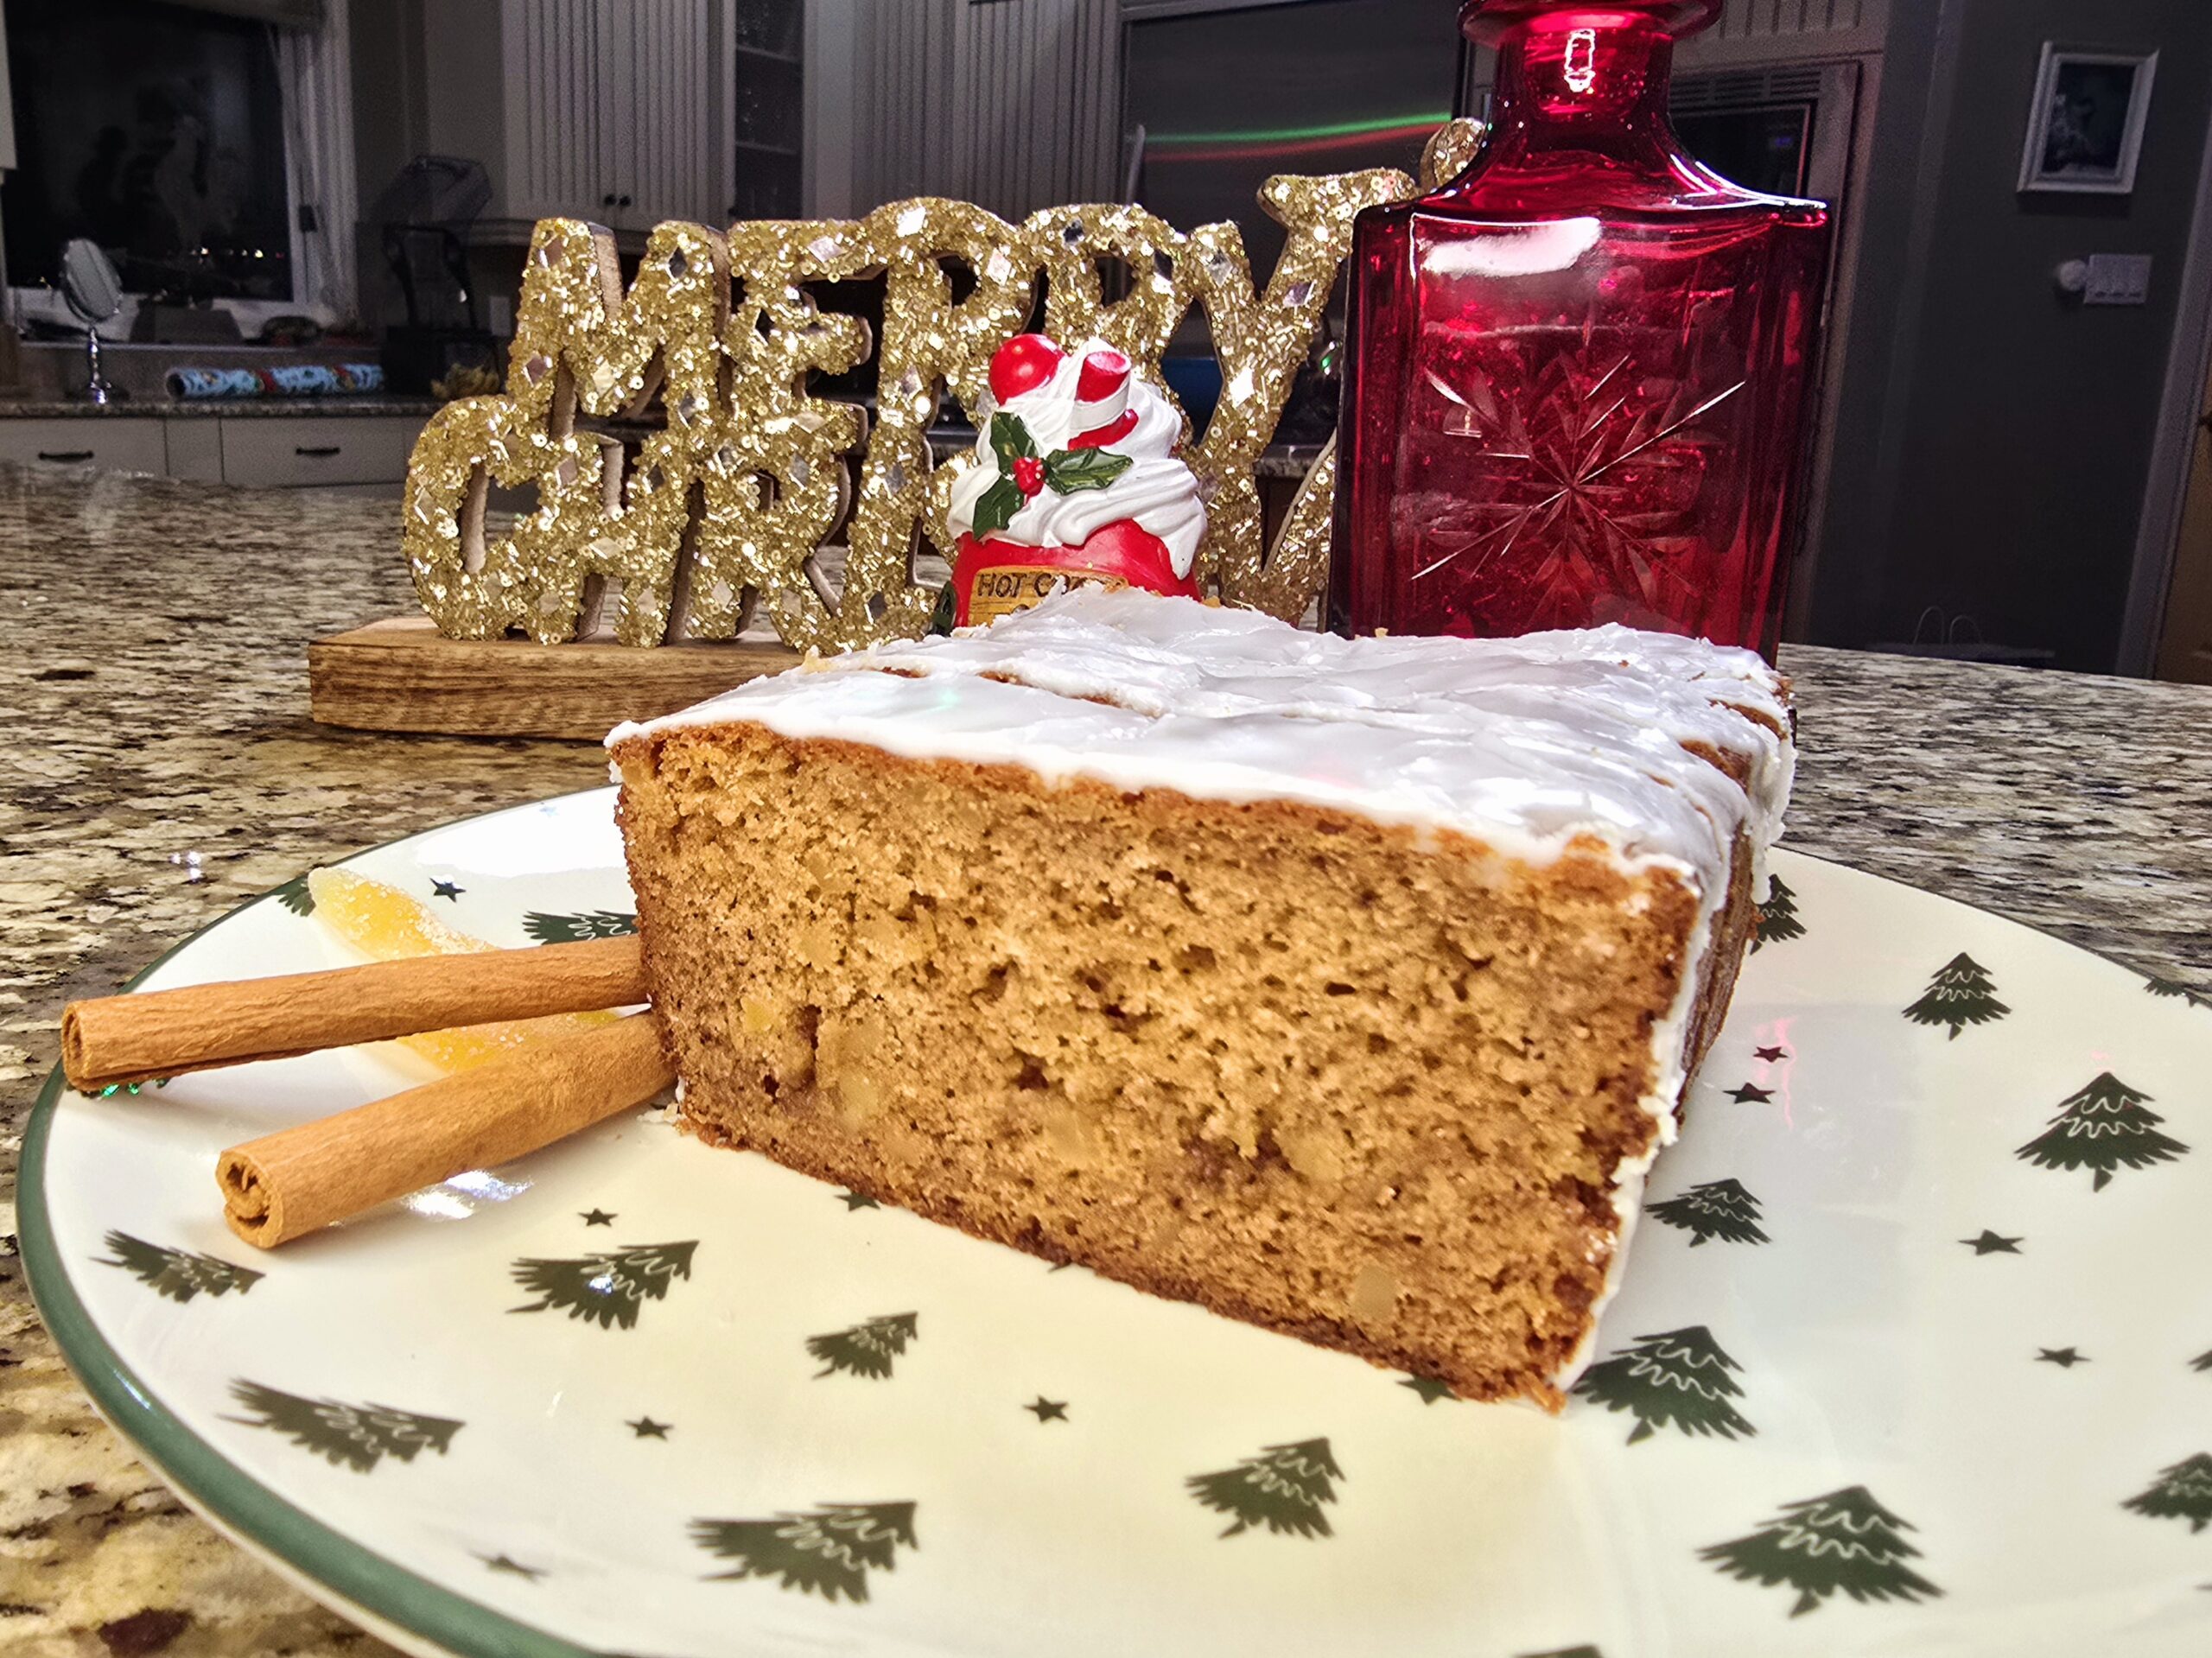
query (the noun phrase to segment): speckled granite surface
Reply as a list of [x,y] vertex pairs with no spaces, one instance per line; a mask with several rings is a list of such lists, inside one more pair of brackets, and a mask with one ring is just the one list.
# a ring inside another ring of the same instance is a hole
[[[14,1259],[14,1171],[27,1109],[56,1055],[55,1020],[66,999],[109,991],[163,950],[244,899],[316,863],[453,817],[597,784],[604,765],[592,745],[371,735],[321,730],[306,720],[304,646],[309,638],[406,607],[410,599],[396,551],[395,505],[113,476],[27,477],[0,467],[0,703],[11,740],[0,748],[0,1651],[33,1655],[378,1653],[385,1648],[276,1580],[185,1512],[94,1416],[38,1324]],[[1784,654],[1800,687],[1805,756],[1789,843],[2000,912],[2211,995],[2212,691],[1802,650]]]

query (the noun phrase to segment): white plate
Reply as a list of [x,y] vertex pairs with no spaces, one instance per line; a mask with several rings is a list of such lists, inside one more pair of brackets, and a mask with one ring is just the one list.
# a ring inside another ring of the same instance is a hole
[[[653,1653],[1532,1655],[2202,1654],[2212,1643],[2212,1289],[2204,1235],[2212,1195],[2212,1012],[2042,935],[1907,888],[1784,854],[1789,915],[1771,917],[1674,1149],[1662,1159],[1592,1380],[1563,1416],[1437,1399],[1404,1377],[968,1238],[683,1135],[651,1112],[263,1256],[223,1229],[211,1170],[219,1148],[416,1081],[404,1056],[325,1054],[94,1100],[49,1084],[25,1147],[22,1237],[35,1291],[64,1351],[100,1407],[195,1505],[327,1598],[424,1651]],[[458,926],[518,944],[556,918],[629,910],[606,791],[474,819],[361,855],[354,867],[429,899]],[[145,988],[334,964],[345,956],[312,918],[264,899],[219,923],[149,972]],[[591,1256],[652,1248],[626,1300]],[[1964,1001],[1923,1000],[1940,975]]]

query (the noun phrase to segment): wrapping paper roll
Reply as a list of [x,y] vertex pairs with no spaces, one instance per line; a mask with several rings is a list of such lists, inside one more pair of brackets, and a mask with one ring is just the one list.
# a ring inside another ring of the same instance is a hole
[[179,401],[232,400],[266,397],[303,397],[361,395],[382,391],[385,378],[380,365],[367,363],[283,365],[263,368],[233,367],[223,368],[180,367],[170,370],[165,378],[168,396]]

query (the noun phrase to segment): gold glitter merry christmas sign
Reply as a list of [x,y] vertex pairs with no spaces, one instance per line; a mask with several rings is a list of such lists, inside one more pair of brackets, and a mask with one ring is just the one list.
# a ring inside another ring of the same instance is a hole
[[[1255,472],[1319,326],[1357,211],[1411,192],[1410,176],[1382,169],[1268,181],[1260,198],[1288,238],[1266,286],[1255,286],[1238,229],[1224,222],[1184,233],[1135,206],[1059,206],[1012,225],[973,205],[931,198],[892,203],[858,220],[744,222],[723,233],[676,222],[654,230],[626,294],[608,232],[575,219],[543,220],[533,233],[504,393],[455,401],[432,419],[414,450],[404,505],[404,544],[423,609],[448,639],[568,642],[607,631],[624,645],[735,639],[759,613],[788,648],[842,650],[925,631],[936,594],[913,581],[912,555],[925,539],[948,554],[947,502],[960,457],[935,464],[927,436],[948,391],[973,417],[994,349],[1042,312],[1043,330],[1063,340],[1103,336],[1160,388],[1160,355],[1193,306],[1203,311],[1222,370],[1221,403],[1187,457],[1209,505],[1199,566],[1222,599],[1295,619],[1325,581],[1335,458],[1327,452],[1300,492],[1272,549],[1264,545]],[[880,339],[860,319],[817,308],[811,289],[880,275],[885,283]],[[874,410],[815,395],[809,380],[858,368],[874,352]],[[616,437],[578,427],[578,416],[641,416],[658,397],[660,417],[632,458]],[[536,503],[499,534],[486,529],[491,484],[535,492]],[[1424,173],[1456,170],[1471,132],[1459,122],[1436,135]],[[820,551],[842,541],[846,556],[834,581]]]

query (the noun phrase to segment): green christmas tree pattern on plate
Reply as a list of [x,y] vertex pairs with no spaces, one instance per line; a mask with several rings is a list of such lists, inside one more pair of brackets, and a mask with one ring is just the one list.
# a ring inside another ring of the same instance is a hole
[[908,1312],[874,1318],[842,1331],[808,1337],[804,1344],[810,1355],[824,1364],[817,1378],[840,1373],[879,1379],[892,1376],[894,1360],[918,1334],[918,1313]]
[[332,1399],[308,1399],[240,1378],[232,1383],[232,1395],[254,1416],[232,1419],[247,1426],[270,1429],[289,1436],[293,1443],[317,1452],[334,1464],[365,1473],[373,1471],[385,1456],[410,1463],[426,1447],[445,1455],[463,1422],[372,1403],[356,1406]]
[[2199,1007],[2212,1007],[2212,1000],[2199,994],[2189,986],[2178,981],[2158,977],[2150,977],[2145,979],[2145,988],[2150,994],[2156,996],[2184,1000],[2190,1005]]
[[568,943],[631,936],[638,931],[635,913],[603,910],[563,913],[533,911],[526,912],[523,924],[525,935],[540,944]]
[[696,1520],[692,1524],[693,1540],[713,1554],[740,1563],[732,1570],[711,1575],[717,1581],[774,1576],[784,1587],[819,1594],[830,1601],[866,1602],[870,1597],[867,1574],[869,1569],[894,1570],[896,1547],[918,1548],[914,1528],[915,1502],[831,1503],[804,1513],[784,1513],[766,1520]]
[[110,1083],[98,1089],[95,1097],[105,1099],[121,1095],[135,1097],[139,1096],[144,1089],[149,1086],[158,1090],[166,1089],[169,1084],[168,1077],[156,1077],[149,1081],[123,1083]]
[[2190,1147],[2157,1131],[2164,1118],[2144,1108],[2150,1096],[2121,1083],[2111,1072],[2104,1072],[2063,1103],[2047,1131],[2018,1149],[2015,1155],[2041,1167],[2060,1170],[2093,1169],[2092,1191],[2102,1191],[2119,1167],[2139,1168],[2177,1158]]
[[2192,1533],[2202,1532],[2212,1520],[2212,1456],[2198,1452],[2163,1470],[2158,1480],[2150,1488],[2121,1503],[2122,1508],[2149,1516],[2187,1518]]
[[1899,1534],[1915,1528],[1881,1505],[1864,1486],[1853,1486],[1783,1507],[1781,1516],[1749,1535],[1702,1548],[1698,1553],[1730,1576],[1769,1585],[1786,1585],[1800,1591],[1789,1611],[1792,1617],[1811,1612],[1839,1590],[1858,1602],[1940,1596],[1943,1591],[1903,1564],[1921,1553]]
[[234,1291],[243,1295],[266,1274],[207,1255],[154,1244],[116,1229],[106,1232],[104,1242],[114,1258],[97,1258],[97,1263],[124,1268],[165,1298],[184,1303],[202,1293],[216,1298]]
[[303,917],[312,916],[317,905],[308,885],[308,873],[304,872],[273,889],[271,894],[283,906],[294,914]]
[[1758,1244],[1771,1241],[1757,1225],[1761,1214],[1758,1199],[1734,1178],[1725,1178],[1698,1185],[1679,1197],[1648,1204],[1645,1212],[1663,1223],[1693,1231],[1691,1247],[1697,1247],[1716,1236],[1726,1241]]
[[1636,1344],[1622,1353],[1590,1366],[1571,1392],[1614,1411],[1630,1410],[1638,1420],[1626,1443],[1632,1445],[1652,1436],[1656,1428],[1672,1426],[1690,1435],[1717,1435],[1730,1439],[1754,1434],[1757,1429],[1728,1402],[1743,1392],[1730,1373],[1741,1369],[1700,1325],[1636,1338]]
[[1330,1536],[1332,1530],[1323,1507],[1335,1501],[1334,1482],[1345,1478],[1332,1456],[1327,1438],[1272,1445],[1230,1469],[1191,1477],[1185,1483],[1202,1505],[1234,1517],[1221,1536],[1232,1537],[1254,1526],[1307,1536]]
[[1986,969],[1965,953],[1959,954],[1936,973],[1923,995],[1904,1010],[1906,1018],[1923,1026],[1948,1026],[1953,1040],[1967,1025],[1978,1025],[2003,1018],[2012,1010],[1995,997],[1993,983]]
[[1754,953],[1769,943],[1784,942],[1803,937],[1806,929],[1796,913],[1795,892],[1778,876],[1770,877],[1768,899],[1756,905],[1751,949]]
[[[1906,1497],[1938,1540],[1932,1567],[1921,1547],[1932,1545],[1863,1486],[1847,1486],[1802,1502],[1768,1506],[1787,1491],[1864,1475],[1903,1496],[1904,1477],[1854,1462],[1857,1452],[1849,1445],[1823,1447],[1835,1460],[1791,1464],[1811,1475],[1769,1477],[1782,1460],[1797,1456],[1802,1426],[1784,1404],[1802,1375],[1792,1375],[1791,1354],[1764,1341],[1748,1373],[1702,1324],[1625,1336],[1706,1309],[1698,1300],[1644,1321],[1629,1304],[1617,1344],[1591,1365],[1573,1388],[1573,1419],[1561,1425],[1572,1437],[1592,1435],[1605,1455],[1669,1435],[1681,1435],[1675,1452],[1637,1452],[1624,1465],[1656,1483],[1685,1478],[1720,1483],[1745,1493],[1720,1509],[1724,1523],[1662,1521],[1654,1528],[1671,1561],[1666,1570],[1736,1617],[1780,1626],[1783,1615],[1800,1619],[1839,1597],[1902,1607],[1946,1595],[1945,1609],[1961,1613],[1987,1600],[1987,1562],[1961,1534],[1966,1519],[1954,1509],[1939,1524],[1933,1502],[1923,1495]],[[1961,1057],[1931,1035],[1935,1028],[1954,1041],[1969,1026],[2010,1020],[1999,983],[2023,997],[2023,1023],[1978,1034],[1984,1045],[1970,1057],[1992,1060],[1987,1083],[1995,1108],[1975,1143],[1984,1159],[2002,1155],[2024,1128],[2037,1137],[2012,1151],[2016,1159],[2073,1177],[2064,1183],[2037,1178],[2021,1183],[2058,1202],[2088,1172],[2101,1191],[2119,1172],[2153,1168],[2182,1159],[2177,1172],[2137,1183],[2151,1209],[2187,1195],[2202,1160],[2186,1157],[2192,1147],[2164,1131],[2190,1131],[2190,1101],[2175,1103],[2175,1084],[2152,1097],[2107,1072],[2050,1109],[2032,1109],[2035,1098],[2052,1099],[2069,1077],[2056,1083],[2048,1096],[2031,1079],[2024,1101],[2015,1077],[1998,1092],[1998,1072],[2015,1070],[2012,1036],[2044,1017],[2053,1000],[2037,969],[1977,933],[1938,933],[1906,973],[1916,980],[1936,949],[1961,950],[1936,972],[1925,991],[1903,1012],[1913,1025],[1929,1028],[1910,1034],[1896,1022],[1906,982],[1892,976],[1877,979],[1877,992],[1863,1021],[1873,1048],[1910,1041],[1916,1056]],[[867,1495],[873,1489],[918,1491],[935,1513],[932,1557],[910,1565],[889,1587],[918,1591],[933,1588],[931,1563],[945,1566],[950,1534],[944,1530],[946,1496],[905,1478],[831,1482],[810,1477],[762,1493],[741,1479],[728,1508],[715,1498],[676,1509],[672,1523],[688,1526],[699,1553],[683,1573],[716,1584],[715,1602],[739,1614],[749,1604],[788,1617],[805,1611],[800,1602],[814,1603],[813,1617],[849,1623],[852,1614],[823,1610],[823,1605],[888,1598],[881,1576],[916,1549],[915,1502],[829,1502],[788,1511],[777,1511],[778,1496]],[[210,1413],[241,1426],[219,1432],[295,1471],[316,1472],[296,1451],[304,1450],[335,1469],[377,1472],[387,1461],[418,1465],[411,1475],[391,1470],[360,1488],[404,1504],[425,1481],[476,1473],[476,1459],[491,1452],[490,1408],[454,1401],[474,1430],[461,1437],[461,1420],[369,1402],[351,1401],[395,1392],[408,1398],[409,1389],[357,1377],[355,1386],[341,1370],[270,1363],[265,1357],[222,1364],[210,1376]],[[622,1235],[661,1229],[624,1226],[601,1235],[575,1229],[620,1223],[619,1214],[584,1206],[587,1196],[642,1214],[653,1205],[634,1192],[618,1197],[596,1186],[563,1192],[558,1204],[563,1229],[538,1247],[610,1247],[569,1259],[513,1259],[496,1237],[473,1270],[477,1285],[497,1290],[509,1274],[528,1293],[515,1312],[559,1311],[605,1329],[632,1330],[649,1316],[649,1336],[689,1337],[687,1320],[721,1306],[706,1286],[675,1294],[676,1280],[690,1280],[699,1241],[612,1248]],[[1688,1233],[1692,1248],[1713,1241],[1768,1247],[1752,1262],[1762,1268],[1798,1265],[1796,1255],[1810,1250],[1817,1265],[1819,1229],[1794,1223],[1809,1211],[1780,1203],[1786,1183],[1767,1165],[1755,1136],[1801,1129],[1806,1112],[1830,1109],[1823,1089],[1831,1081],[1817,1061],[1840,1051],[1836,1044],[1813,1044],[1816,1063],[1793,1071],[1782,1066],[1799,1045],[1780,1045],[1790,1028],[1785,1022],[1758,1025],[1758,1039],[1778,1045],[1754,1050],[1764,1088],[1747,1083],[1736,1096],[1748,1105],[1785,1098],[1802,1083],[1799,1110],[1793,1118],[1772,1109],[1714,1115],[1745,1138],[1716,1166],[1736,1167],[1744,1178],[1709,1178],[1645,1206],[1656,1223]],[[1269,1421],[1274,1409],[1253,1409],[1259,1421],[1212,1443],[1224,1462],[1238,1447],[1261,1447],[1233,1464],[1194,1476],[1174,1476],[1200,1457],[1171,1462],[1164,1483],[1156,1473],[1146,1478],[1145,1506],[1157,1506],[1171,1523],[1186,1501],[1201,1508],[1199,1517],[1181,1510],[1181,1522],[1168,1528],[1187,1548],[1200,1547],[1201,1525],[1222,1540],[1269,1530],[1290,1537],[1326,1539],[1334,1535],[1344,1475],[1331,1439],[1262,1445],[1268,1431],[1303,1425],[1299,1416]],[[801,1371],[790,1348],[809,1324],[851,1316],[855,1305],[898,1305],[864,1290],[859,1300],[774,1325],[759,1356],[773,1385],[835,1408],[830,1390],[812,1390],[806,1380],[851,1376],[864,1381],[900,1376],[901,1388],[863,1396],[887,1434],[910,1432],[926,1420],[944,1386],[960,1387],[960,1346],[948,1324],[936,1324],[926,1368],[909,1358],[918,1340],[918,1314],[912,1312],[868,1318],[840,1330],[802,1337],[810,1363]],[[105,1250],[87,1254],[95,1264],[118,1270],[85,1276],[111,1286],[106,1293],[147,1319],[189,1338],[201,1330],[231,1331],[241,1313],[264,1318],[305,1281],[289,1268],[256,1269],[118,1229],[105,1231]],[[2152,1443],[2152,1454],[2125,1456],[2067,1515],[2054,1502],[2054,1523],[2115,1527],[2147,1553],[2164,1540],[2175,1549],[2194,1547],[2183,1540],[2212,1529],[2212,1448],[2176,1460],[2190,1444],[2202,1442],[2192,1430],[2177,1442]],[[2130,1367],[2163,1370],[2170,1381],[2190,1388],[2212,1386],[2212,1333],[2177,1317],[2162,1350],[2091,1344],[2098,1364],[2072,1349],[2043,1349],[2037,1380],[2069,1388],[2070,1399],[2103,1383],[2133,1380]],[[519,911],[524,933],[540,944],[605,939],[634,933],[636,916],[619,906],[629,901],[611,886],[604,892],[580,889],[556,898],[539,890],[538,900],[574,904],[575,908],[523,911],[516,903],[500,922],[509,927]],[[1930,1253],[1955,1262],[1960,1253],[2020,1255],[2021,1240],[1983,1226],[1985,1220],[2042,1234],[2045,1258],[2079,1242],[2035,1225],[2033,1214],[1993,1209],[1927,1215],[1920,1230]],[[1357,1435],[1351,1458],[1365,1477],[1389,1459],[1378,1460],[1380,1442],[1390,1432],[1430,1438],[1481,1435],[1489,1413],[1415,1413],[1401,1401]],[[537,1579],[548,1566],[561,1567],[540,1591],[549,1601],[567,1573],[565,1563],[526,1532],[494,1529],[466,1539],[480,1553],[461,1563],[474,1572]],[[1045,1449],[1050,1455],[1080,1451],[1085,1439],[1112,1445],[1114,1413],[1090,1405],[1080,1433],[1067,1426],[1070,1411],[1064,1400],[1003,1396],[992,1408],[1019,1423],[1015,1411],[1031,1413],[1039,1427],[1020,1430],[1030,1440],[1047,1426]],[[658,1407],[680,1410],[641,1390],[590,1425],[639,1459],[690,1458],[711,1452],[695,1423],[689,1443],[696,1448],[671,1452],[669,1424],[639,1415],[622,1426],[609,1426],[651,1398]],[[1758,907],[1753,948],[1807,936],[1797,893],[1780,880]],[[2175,981],[2125,980],[2119,986],[2146,1027],[2196,1029],[2191,1011],[2140,1006],[2143,993],[2204,1005],[2197,995]],[[808,1202],[827,1207],[843,1232],[885,1234],[896,1216],[844,1221],[844,1215],[880,1207],[872,1196],[828,1185],[812,1189]],[[1796,972],[1814,972],[1832,942],[1847,949],[1847,918],[1840,906],[1815,901],[1829,890],[1801,874],[1811,916],[1822,923],[1822,944],[1809,956],[1789,954]],[[2156,1076],[2156,1058],[2138,1058],[2141,1041],[2129,1038],[2119,1020],[2083,1032],[2082,1048],[2107,1045],[2133,1078]],[[1357,1546],[1387,1546],[1392,1528],[1406,1517],[1375,1509],[1380,1488],[1361,1487],[1368,1503],[1352,1512]],[[1583,1633],[1582,1617],[1571,1606],[1544,1622],[1518,1625],[1523,1641],[1548,1635],[1555,1642]],[[1423,1407],[1453,1397],[1441,1381],[1403,1372],[1373,1385],[1409,1390]],[[652,1363],[655,1343],[644,1338],[603,1345],[598,1337],[582,1337],[594,1352]],[[1684,1268],[1679,1248],[1662,1245],[1656,1253],[1669,1272],[1735,1267],[1741,1261],[1698,1257]],[[303,875],[271,893],[293,915],[314,912]],[[1241,1545],[1294,1568],[1306,1551],[1288,1543]],[[1745,1180],[1766,1191],[1784,1225],[1778,1242],[1764,1231],[1763,1205]],[[796,1595],[722,1591],[722,1581],[766,1579]],[[304,1393],[290,1393],[236,1375],[239,1369],[283,1375]],[[1600,1658],[1595,1646],[1555,1647],[1522,1658]],[[726,1271],[745,1286],[735,1256],[710,1255],[714,1289]],[[272,929],[312,935],[316,929],[293,927],[275,905],[263,906],[263,920]],[[2028,1337],[2066,1337],[2083,1333],[2069,1322],[2025,1331]],[[988,1477],[995,1440],[976,1440],[978,1477]],[[1354,1436],[1354,1424],[1317,1412],[1304,1422],[1329,1421],[1338,1438]],[[689,1519],[702,1509],[767,1515],[753,1519]],[[2035,1348],[2018,1342],[2001,1350],[2004,1362],[2016,1365]],[[665,1227],[712,1237],[706,1223],[671,1219]],[[276,1287],[262,1288],[251,1306],[235,1305],[265,1276]],[[1738,1585],[1786,1588],[1789,1595],[1756,1595]],[[674,1298],[679,1305],[645,1315],[644,1304]],[[1344,1545],[1322,1553],[1332,1566],[1344,1566]],[[1848,1631],[1857,1614],[1840,1609],[1834,1624]],[[2015,1273],[2029,1269],[2004,1263],[1983,1263],[1986,1271]],[[2008,1134],[2000,1114],[2024,1104]],[[527,1327],[493,1323],[501,1333],[520,1337]],[[1771,1515],[1755,1529],[1728,1522]],[[98,1238],[107,1217],[77,1236]],[[2112,1515],[2115,1506],[2158,1524]],[[1861,1626],[1869,1632],[1889,1627],[1866,1617]],[[2074,1371],[2070,1382],[2050,1373],[2056,1365]],[[170,1304],[193,1304],[194,1314],[176,1314]],[[1760,1007],[1780,1021],[1793,1010]],[[1730,1448],[1694,1443],[1705,1439],[1731,1441]],[[1684,1163],[1703,1174],[1715,1163]],[[2181,1379],[2176,1372],[2186,1363],[2196,1375]],[[2151,1108],[2164,1102],[2174,1122]]]
[[542,1298],[534,1305],[510,1308],[514,1312],[537,1312],[558,1306],[572,1318],[590,1319],[602,1327],[635,1328],[644,1299],[664,1299],[674,1278],[690,1279],[696,1240],[632,1248],[568,1259],[527,1258],[513,1263],[512,1276],[525,1290]]

